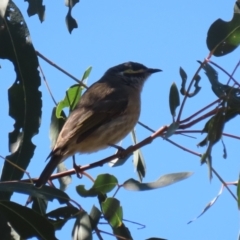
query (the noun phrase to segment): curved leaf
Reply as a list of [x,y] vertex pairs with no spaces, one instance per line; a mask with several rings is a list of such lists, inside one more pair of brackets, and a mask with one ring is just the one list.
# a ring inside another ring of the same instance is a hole
[[169,103],[170,111],[173,117],[177,116],[176,115],[176,111],[175,113],[177,107],[180,105],[180,99],[178,89],[175,83],[174,82],[171,86],[169,96]]
[[130,179],[126,181],[123,183],[123,187],[127,190],[136,191],[142,191],[151,190],[163,187],[165,187],[172,184],[185,179],[189,177],[194,173],[191,172],[181,172],[177,173],[173,173],[164,175],[154,182],[146,183],[139,183],[141,182],[134,180],[136,179]]
[[[10,60],[14,65],[16,73],[16,78],[15,82],[9,90],[9,115],[15,120],[14,129],[9,135],[9,147],[12,154],[6,157],[6,158],[23,169],[26,169],[33,155],[36,146],[32,142],[32,137],[36,135],[38,132],[40,124],[42,103],[41,98],[41,93],[38,89],[40,85],[40,79],[38,69],[38,60],[33,46],[30,40],[29,32],[26,24],[20,11],[12,1],[9,1],[3,24],[8,24],[1,30],[0,45],[0,58],[5,58]],[[8,181],[21,179],[24,173],[7,162],[5,162],[2,172],[1,181]],[[0,199],[10,199],[11,193],[5,193],[1,192]]]
[[46,240],[51,239],[55,240],[56,239],[53,225],[47,221],[45,217],[44,217],[32,210],[26,207],[24,207],[16,203],[7,201],[0,201],[0,210],[1,212],[10,223],[13,228],[20,234],[21,238],[27,239],[36,236],[41,239]]
[[121,226],[122,222],[123,212],[122,208],[120,205],[120,201],[114,198],[108,198],[103,202],[101,204],[102,209],[105,219],[107,219],[110,224],[113,228],[117,228],[117,227]]
[[42,1],[44,0],[24,0],[27,1],[29,4],[27,11],[29,17],[30,17],[36,14],[38,15],[40,21],[43,22],[45,18],[45,5],[42,4]]
[[47,186],[43,186],[40,188],[39,189],[34,186],[33,184],[20,182],[3,182],[1,183],[0,184],[0,192],[5,191],[12,192],[16,192],[25,194],[40,198],[45,199],[52,201],[56,199],[61,203],[67,203],[70,199],[68,195],[62,191],[56,188],[51,187]]
[[100,174],[102,175],[98,175],[92,187],[88,190],[85,189],[84,185],[80,185],[76,187],[76,189],[79,195],[83,197],[93,197],[98,195],[99,194],[105,194],[111,191],[118,183],[118,182],[115,176],[108,174]]
[[213,52],[213,55],[218,56],[222,56],[227,54],[231,52],[237,48],[240,43],[240,17],[238,4],[235,4],[235,12],[231,21],[227,22],[220,19],[216,20],[210,27],[208,31],[207,38],[207,46],[209,50]]

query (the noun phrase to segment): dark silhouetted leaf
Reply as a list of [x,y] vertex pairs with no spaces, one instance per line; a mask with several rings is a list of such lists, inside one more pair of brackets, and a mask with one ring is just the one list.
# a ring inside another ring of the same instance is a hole
[[33,200],[32,208],[33,210],[42,215],[45,215],[47,207],[48,201],[44,199],[40,198],[37,198],[32,196],[32,202]]
[[29,17],[30,15],[30,17],[36,14],[38,15],[40,21],[43,22],[45,18],[45,5],[42,4],[42,1],[44,0],[24,0],[27,1],[29,4],[27,11]]
[[32,210],[26,207],[24,207],[20,205],[13,202],[5,201],[0,201],[0,210],[1,212],[10,223],[13,228],[18,232],[21,237],[22,238],[27,239],[35,236],[41,239],[47,239],[45,240],[52,239],[57,239],[54,234],[55,234],[54,228],[52,224],[47,221],[44,217]]
[[[41,98],[41,93],[38,89],[40,85],[40,79],[38,69],[38,60],[33,46],[30,40],[29,32],[26,24],[20,11],[12,1],[9,1],[5,16],[5,21],[2,23],[7,25],[1,29],[0,48],[0,58],[9,59],[14,65],[16,73],[16,80],[8,92],[9,104],[9,114],[14,120],[14,130],[9,135],[9,147],[12,154],[6,157],[6,158],[23,169],[26,169],[34,153],[35,146],[32,142],[32,139],[38,132],[40,124],[42,103]],[[8,181],[21,179],[24,173],[7,162],[5,160],[0,181]],[[0,192],[0,199],[9,199],[11,195],[10,191],[9,193]]]
[[179,70],[182,81],[181,88],[180,90],[181,94],[185,96],[187,94],[186,87],[187,75],[185,71],[184,72],[183,68],[180,67],[180,70]]
[[71,12],[72,8],[70,6],[69,9],[65,19],[67,27],[68,30],[70,34],[71,34],[71,33],[74,28],[78,28],[78,25],[76,20],[72,17]]
[[187,76],[186,72],[180,67],[180,75],[182,79],[182,82],[180,92],[183,95],[189,97],[189,98],[194,96],[200,91],[201,87],[198,85],[201,78],[199,75],[194,76],[194,79],[193,79],[195,83],[194,84],[194,88],[195,88],[193,92],[189,93],[190,92],[187,92],[186,86]]
[[174,82],[171,86],[169,96],[169,101],[170,111],[173,117],[177,116],[176,115],[176,111],[175,113],[177,107],[180,105],[180,99],[178,89],[175,83]]
[[[236,88],[225,85],[219,82],[218,77],[218,73],[209,64],[205,63],[202,68],[207,72],[205,72],[212,86],[212,89],[216,96],[220,98],[227,103],[228,108],[225,111],[225,121],[228,121],[233,118],[240,113],[240,107],[239,109],[240,103],[240,92],[239,88]],[[201,63],[200,61],[197,62]]]
[[46,214],[46,216],[53,225],[54,225],[55,229],[56,229],[60,230],[69,219],[76,218],[77,215],[80,210],[72,206],[66,206],[54,210]]
[[41,198],[52,201],[55,199],[56,199],[61,203],[67,203],[70,199],[67,194],[60,190],[52,187],[46,186],[41,187],[40,189],[36,188],[33,184],[20,182],[1,182],[0,187],[0,192],[2,191],[15,192],[21,193]]
[[121,236],[122,238],[120,238],[116,237],[117,240],[121,240],[123,238],[124,239],[132,240],[133,239],[129,230],[124,224],[123,222],[121,225],[122,226],[120,226],[116,228],[111,228],[113,229],[113,233],[117,236]]
[[216,56],[222,56],[227,54],[231,52],[237,48],[240,43],[240,15],[238,9],[238,8],[235,4],[235,9],[237,9],[234,14],[232,20],[229,22],[224,21],[221,19],[216,20],[210,27],[208,31],[207,38],[207,46],[210,51]]

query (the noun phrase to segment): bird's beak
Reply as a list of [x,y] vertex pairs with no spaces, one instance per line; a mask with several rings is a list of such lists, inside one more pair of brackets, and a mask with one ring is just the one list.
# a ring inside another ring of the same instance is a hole
[[157,72],[161,72],[163,70],[159,69],[155,69],[149,68],[145,71],[148,73],[152,74]]

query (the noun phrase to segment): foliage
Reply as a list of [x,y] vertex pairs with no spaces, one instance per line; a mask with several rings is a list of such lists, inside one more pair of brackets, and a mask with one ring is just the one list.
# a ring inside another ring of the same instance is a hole
[[[28,28],[19,10],[12,0],[4,4],[0,5],[0,58],[10,60],[14,67],[16,78],[8,93],[9,107],[9,114],[15,121],[13,130],[9,135],[9,143],[11,155],[7,156],[1,175],[0,194],[0,228],[10,235],[11,230],[6,223],[9,222],[12,228],[24,239],[35,236],[40,239],[56,239],[55,231],[62,228],[68,220],[75,219],[72,234],[72,239],[91,239],[94,231],[99,237],[101,233],[98,227],[101,216],[107,221],[117,239],[133,239],[130,231],[123,222],[124,207],[116,197],[118,190],[140,191],[153,190],[161,188],[185,179],[193,174],[189,172],[183,172],[166,174],[153,182],[142,182],[146,173],[146,165],[140,148],[159,137],[171,142],[170,137],[174,134],[183,134],[190,131],[190,127],[199,122],[206,120],[205,126],[202,131],[208,135],[198,145],[202,147],[207,146],[205,153],[199,156],[199,161],[208,165],[210,180],[213,174],[217,175],[212,163],[212,150],[215,144],[221,140],[225,124],[238,115],[240,102],[239,90],[239,83],[234,82],[238,87],[231,87],[227,84],[222,84],[218,79],[218,73],[211,65],[210,55],[223,56],[230,53],[236,49],[240,43],[240,23],[239,6],[236,2],[232,20],[228,22],[218,19],[209,28],[207,38],[207,46],[210,52],[209,57],[202,62],[187,86],[187,73],[180,67],[180,77],[182,81],[180,92],[174,82],[171,87],[169,94],[169,106],[173,121],[170,125],[155,131],[140,123],[153,133],[152,135],[138,143],[135,131],[132,131],[133,145],[124,150],[124,158],[120,152],[87,166],[79,167],[79,174],[84,174],[93,181],[92,187],[87,190],[84,184],[76,186],[76,192],[83,198],[97,198],[99,207],[94,206],[89,214],[63,191],[71,181],[70,175],[75,174],[75,170],[67,171],[64,165],[59,166],[57,175],[52,176],[50,182],[57,177],[61,182],[61,188],[58,189],[50,185],[37,189],[33,184],[34,178],[30,184],[21,180],[34,154],[35,146],[32,142],[33,135],[38,134],[42,110],[42,102],[40,88],[40,75],[38,69],[38,56],[30,39]],[[51,118],[50,133],[52,148],[68,115],[64,111],[66,107],[71,112],[81,98],[82,91],[86,87],[85,83],[91,71],[91,67],[85,71],[81,80],[76,84],[69,87],[63,99],[53,109]],[[182,113],[187,98],[195,97],[201,89],[199,85],[201,68],[205,71],[211,85],[213,93],[217,96],[218,100],[186,119],[182,119]],[[117,177],[109,174],[101,174],[94,180],[86,173],[87,169],[98,167],[111,162],[112,166],[120,168],[132,154],[134,158],[134,165],[138,171],[139,181],[131,178],[120,184]],[[41,22],[45,19],[45,7],[40,0],[26,0],[29,4],[28,12],[29,16],[37,14]],[[76,20],[71,16],[72,9],[78,1],[65,1],[68,8],[66,19],[67,28],[70,33],[77,27]],[[29,202],[33,202],[32,208],[10,201],[11,196],[13,192],[30,195]],[[46,213],[47,201],[53,201],[54,199],[65,205]],[[202,212],[203,213],[216,202],[222,191]],[[238,200],[240,193],[239,181],[237,181],[237,194]],[[216,106],[205,114],[199,115],[214,105]],[[190,153],[191,151],[176,144],[175,145]],[[183,102],[180,101],[180,93],[183,97]],[[113,191],[113,196],[107,196]],[[180,105],[179,113],[176,111]]]

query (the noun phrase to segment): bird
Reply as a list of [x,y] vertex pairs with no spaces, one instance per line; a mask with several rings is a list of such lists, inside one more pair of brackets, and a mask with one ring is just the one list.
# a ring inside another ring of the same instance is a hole
[[114,146],[126,136],[134,127],[138,121],[141,108],[141,93],[144,83],[149,76],[163,70],[152,68],[148,68],[142,64],[135,62],[126,62],[110,68],[106,72],[98,81],[94,83],[84,92],[75,108],[69,115],[59,134],[54,147],[48,157],[49,161],[34,185],[39,188],[46,184],[51,175],[54,171],[57,165],[76,153],[92,153],[110,146]]

